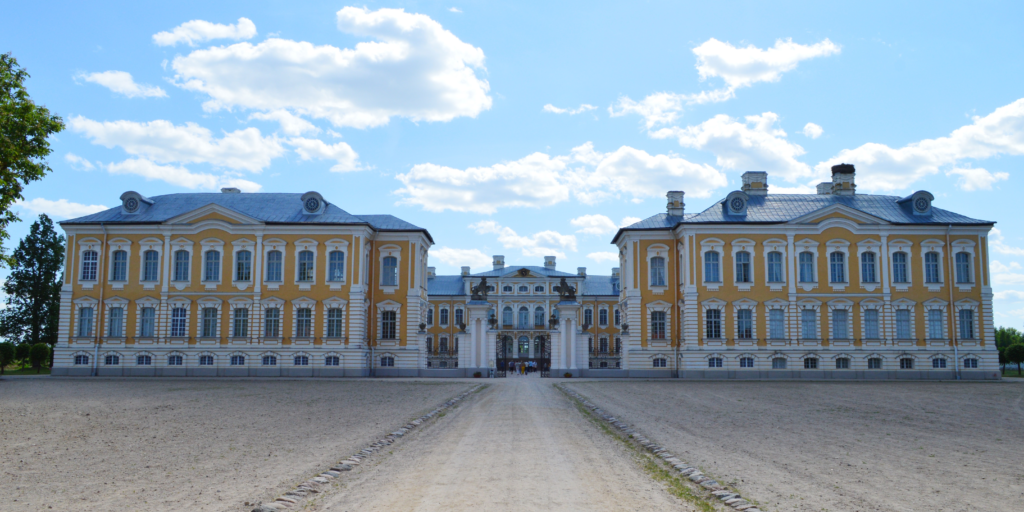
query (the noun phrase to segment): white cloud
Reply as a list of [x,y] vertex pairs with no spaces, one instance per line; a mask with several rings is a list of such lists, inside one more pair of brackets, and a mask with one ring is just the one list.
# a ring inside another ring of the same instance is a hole
[[668,92],[662,92],[650,94],[641,101],[636,101],[626,96],[622,96],[618,99],[617,110],[616,105],[608,106],[609,117],[619,117],[631,114],[639,115],[644,118],[646,127],[650,129],[659,124],[669,124],[678,120],[685,105],[697,104],[714,103],[725,101],[735,96],[731,89],[721,89],[710,91],[706,91],[696,94],[679,94]]
[[992,282],[994,286],[1019,286],[1024,285],[1024,274],[1018,273],[993,273],[992,278]]
[[642,219],[638,217],[626,216],[621,221],[619,224],[619,227],[626,227],[641,221]]
[[584,215],[570,220],[570,224],[579,228],[576,232],[585,234],[600,235],[614,232],[618,229],[615,224],[609,217],[599,214],[592,214],[590,215]]
[[797,194],[804,195],[809,194],[813,195],[817,193],[816,187],[805,185],[799,185],[791,187],[782,187],[774,185],[771,185],[769,189],[771,194],[777,195],[780,194]]
[[[907,189],[911,184],[966,160],[977,160],[1002,155],[1024,155],[1024,97],[997,109],[985,117],[973,117],[973,123],[954,130],[948,137],[921,140],[897,149],[879,143],[868,143],[853,149],[844,149],[834,157],[816,165],[816,169],[821,176],[827,175],[832,165],[845,162],[858,165],[858,189],[869,191],[893,191]],[[990,184],[1003,178],[997,173],[985,178]],[[952,173],[963,180],[963,173]]]
[[330,145],[318,139],[293,138],[286,141],[295,147],[295,151],[300,155],[302,160],[323,159],[337,161],[337,164],[330,168],[331,172],[343,172],[363,170],[358,161],[358,155],[346,142],[340,142]]
[[[310,122],[285,110],[277,110],[270,112],[257,112],[250,115],[248,119],[254,119],[278,122],[282,132],[287,135],[294,136],[310,133],[316,134],[322,131]],[[334,135],[338,132],[331,132]]]
[[558,114],[566,113],[570,115],[574,115],[596,109],[596,106],[588,104],[581,104],[577,109],[568,109],[556,107],[549,103],[542,108],[542,111]]
[[840,53],[840,47],[827,39],[812,45],[804,45],[793,43],[791,39],[777,39],[773,48],[761,49],[751,45],[738,48],[729,43],[712,38],[693,49],[693,53],[698,57],[696,67],[702,80],[711,77],[721,77],[731,89],[749,86],[758,82],[778,82],[784,73],[795,69],[800,61]]
[[375,41],[357,43],[352,49],[273,38],[257,44],[243,43],[197,50],[173,60],[177,86],[210,96],[204,107],[208,111],[237,108],[270,111],[286,109],[303,116],[327,119],[336,126],[366,128],[387,124],[392,116],[404,117],[416,121],[448,121],[460,116],[474,117],[492,106],[488,82],[476,76],[474,69],[484,70],[484,54],[482,50],[462,41],[426,15],[407,13],[400,9],[371,10],[364,8],[346,7],[337,12],[337,27],[343,32]]
[[1004,181],[1009,179],[1009,173],[1005,172],[998,172],[994,173],[982,168],[953,168],[945,174],[948,176],[959,176],[957,183],[958,187],[965,191],[991,190],[994,184],[999,181]]
[[542,231],[529,236],[519,236],[512,228],[504,227],[493,221],[481,221],[468,226],[481,234],[498,234],[498,240],[505,248],[520,249],[523,255],[529,257],[540,257],[548,255],[565,258],[565,250],[576,252],[577,248],[577,241],[575,235],[564,235],[551,230]]
[[995,273],[1008,272],[1012,270],[1019,270],[1022,268],[1020,264],[1016,262],[1012,262],[1008,265],[1004,264],[997,260],[993,260],[990,265],[991,271]]
[[144,158],[135,158],[106,165],[107,170],[112,174],[133,175],[141,176],[149,180],[160,180],[175,185],[191,189],[204,189],[213,190],[223,187],[236,187],[245,192],[256,192],[262,189],[260,185],[251,181],[229,176],[216,176],[205,173],[194,173],[181,166],[160,165]]
[[808,122],[804,127],[801,133],[806,136],[812,139],[816,139],[823,134],[823,128],[815,123]]
[[606,251],[602,252],[593,252],[588,254],[587,257],[597,262],[603,262],[605,261],[613,263],[619,263],[619,256],[616,252]]
[[451,7],[447,10],[450,12],[457,13],[461,13],[464,12],[455,7]]
[[208,163],[218,167],[258,172],[269,165],[272,159],[283,154],[285,150],[275,137],[263,137],[258,129],[252,127],[227,133],[220,139],[215,138],[210,130],[193,123],[187,123],[183,126],[175,125],[169,121],[159,120],[141,123],[127,120],[100,122],[77,116],[70,119],[68,123],[72,130],[82,134],[92,142],[109,148],[119,146],[130,155],[137,156],[160,163]]
[[112,71],[88,73],[83,73],[76,75],[76,79],[80,79],[103,86],[116,93],[121,94],[129,98],[142,97],[167,97],[166,92],[160,87],[136,83],[130,73],[123,71]]
[[442,246],[430,248],[428,257],[435,258],[448,265],[457,267],[466,266],[473,268],[479,268],[489,266],[492,262],[491,258],[478,249],[459,249]]
[[217,24],[202,20],[194,20],[186,22],[176,27],[169,32],[163,31],[152,36],[154,43],[160,46],[172,46],[183,42],[191,46],[195,46],[195,44],[215,39],[227,39],[240,40],[253,38],[257,33],[255,24],[249,19],[241,17],[236,24],[231,25]]
[[464,170],[428,163],[415,165],[409,172],[396,177],[405,185],[396,192],[402,197],[400,204],[418,205],[429,211],[449,210],[490,214],[502,208],[517,207],[545,207],[567,201],[573,196],[583,203],[591,204],[607,199],[627,196],[636,201],[663,196],[667,188],[685,189],[693,197],[709,197],[714,189],[728,185],[723,173],[707,165],[692,163],[679,157],[668,155],[654,155],[626,146],[610,153],[600,153],[588,142],[571,150],[569,155],[557,156],[535,153],[515,161],[484,167],[472,167]]
[[1015,301],[1024,301],[1024,291],[1012,290],[1007,291],[995,292],[993,297],[997,300]]
[[68,152],[70,153],[65,154],[64,158],[74,169],[82,171],[89,171],[95,169],[95,166],[88,160],[75,154]]
[[1001,230],[997,228],[993,228],[990,233],[989,238],[990,245],[993,251],[1002,254],[1014,256],[1024,256],[1024,248],[1014,247],[1006,244],[1005,239],[1001,232]]
[[16,205],[26,210],[35,214],[46,214],[51,217],[58,218],[71,218],[84,216],[103,211],[108,209],[109,207],[102,205],[90,205],[71,202],[65,199],[59,199],[55,201],[42,198],[37,198],[28,201],[20,200],[16,201]]
[[787,133],[777,126],[779,116],[771,111],[758,115],[748,116],[742,121],[720,114],[696,126],[663,128],[650,134],[655,138],[677,138],[681,146],[713,152],[716,156],[718,165],[726,169],[755,170],[765,171],[791,182],[814,175],[809,166],[796,158],[806,153],[802,147],[787,140]]

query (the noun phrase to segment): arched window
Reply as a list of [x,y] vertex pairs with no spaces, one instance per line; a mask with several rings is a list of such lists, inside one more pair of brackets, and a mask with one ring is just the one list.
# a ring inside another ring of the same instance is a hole
[[518,287],[518,293],[527,293],[529,292],[529,288],[527,286],[523,285]]
[[777,357],[772,359],[772,369],[786,369],[787,365],[787,360],[781,357]]
[[518,313],[518,327],[524,329],[529,328],[529,312],[528,308],[524,306],[519,308]]
[[278,282],[282,281],[282,251],[272,250],[267,253],[267,267],[266,278],[268,282]]
[[650,286],[666,286],[665,267],[665,259],[661,257],[655,257],[650,259]]
[[127,269],[128,255],[126,251],[122,250],[118,250],[113,252],[113,266],[111,279],[114,281],[127,281]]
[[462,309],[460,308],[459,308],[455,310],[455,321],[456,325],[460,325],[464,323],[464,314]]
[[397,257],[389,256],[383,258],[382,279],[382,285],[387,286],[398,286],[398,262]]
[[97,280],[98,253],[95,251],[89,250],[82,253],[82,269],[81,280],[86,281],[93,281]]
[[964,251],[956,254],[955,258],[956,274],[956,282],[959,284],[968,284],[973,282],[971,268],[970,255]]
[[154,250],[149,250],[144,252],[143,281],[157,281],[159,274],[159,253]]
[[210,250],[205,253],[204,274],[203,281],[215,281],[219,280],[220,272],[220,251]]
[[799,261],[799,281],[802,283],[811,283],[815,282],[814,257],[813,253],[804,251],[800,253],[798,257]]
[[340,366],[340,357],[338,356],[327,356],[325,359],[325,366]]
[[536,307],[534,313],[534,323],[535,327],[544,327],[546,320],[545,315],[545,311],[543,307]]
[[769,283],[780,283],[784,281],[783,274],[782,252],[773,251],[768,253],[767,258],[767,278]]
[[328,276],[327,280],[331,282],[339,282],[344,280],[344,252],[340,251],[333,251],[329,253],[329,261]]
[[861,261],[862,267],[861,271],[862,275],[862,282],[869,283],[877,283],[876,256],[874,252],[865,252],[861,254]]
[[936,252],[928,252],[925,256],[925,282],[931,284],[936,284],[941,282],[941,278],[939,260],[939,254]]
[[174,281],[189,281],[189,252],[185,250],[177,250],[174,255]]
[[897,252],[893,254],[893,283],[909,283],[908,260],[906,252]]
[[252,278],[251,274],[252,264],[252,253],[247,250],[243,250],[236,253],[236,274],[235,281],[250,281]]
[[509,326],[509,327],[513,326],[513,311],[511,307],[507,306],[503,309],[502,324],[504,326]]
[[518,352],[520,356],[529,354],[530,342],[529,337],[525,336],[521,336],[518,341]]
[[830,282],[837,283],[846,283],[845,254],[837,251],[830,254]]
[[504,287],[503,285],[502,291],[505,293],[512,293],[513,291],[513,287],[510,285],[505,285]]
[[714,283],[721,282],[720,273],[719,253],[714,251],[705,252],[704,259],[704,273],[705,281]]
[[314,255],[312,251],[305,250],[298,253],[298,271],[297,280],[301,282],[311,282],[314,278]]
[[308,356],[304,355],[295,355],[293,361],[295,366],[309,366],[309,361]]
[[736,252],[736,281],[740,283],[751,283],[750,260],[750,253],[745,251]]
[[536,287],[535,285],[534,291],[537,293],[542,293],[545,291],[545,287],[542,285],[537,285]]
[[168,358],[168,366],[181,366],[183,363],[183,356],[179,355],[170,355]]

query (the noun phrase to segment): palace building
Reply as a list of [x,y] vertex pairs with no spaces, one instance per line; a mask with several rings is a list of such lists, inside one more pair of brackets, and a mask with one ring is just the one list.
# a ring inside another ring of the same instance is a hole
[[495,256],[492,271],[473,273],[465,266],[459,275],[437,275],[427,262],[432,239],[428,231],[389,215],[351,215],[318,194],[239,193],[238,189],[148,197],[126,191],[120,207],[61,223],[68,239],[54,375],[302,376],[501,376],[525,363],[542,376],[708,378],[915,379],[999,379],[986,239],[994,224],[935,207],[933,195],[922,190],[906,197],[857,194],[854,167],[843,163],[814,195],[769,194],[767,173],[745,172],[741,188],[702,212],[685,213],[684,192],[667,192],[667,210],[618,231],[613,240],[621,260],[608,276],[557,270],[554,256],[537,266],[505,266],[504,256]]

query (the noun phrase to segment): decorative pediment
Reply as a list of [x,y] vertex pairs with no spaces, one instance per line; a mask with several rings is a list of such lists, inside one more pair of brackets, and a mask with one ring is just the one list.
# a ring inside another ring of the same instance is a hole
[[196,224],[208,222],[232,225],[243,224],[262,224],[262,222],[254,218],[236,211],[217,204],[209,204],[183,214],[177,216],[165,221],[165,224]]
[[520,268],[515,270],[511,270],[500,277],[504,278],[545,278],[547,277],[532,271],[527,268]]
[[856,225],[867,224],[890,224],[885,220],[841,204],[834,204],[796,218],[789,222],[791,224],[819,224],[841,222],[852,223]]

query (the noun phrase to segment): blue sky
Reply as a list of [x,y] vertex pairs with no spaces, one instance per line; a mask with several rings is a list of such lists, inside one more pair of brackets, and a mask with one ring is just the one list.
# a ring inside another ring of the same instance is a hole
[[[999,223],[991,244],[998,324],[1024,326],[1024,230],[1015,221],[1024,151],[1024,12],[1020,3],[788,3],[767,7],[763,3],[455,2],[340,2],[242,2],[106,3],[102,6],[48,2],[13,3],[0,21],[0,51],[11,51],[31,74],[29,93],[68,121],[68,129],[53,139],[52,175],[27,187],[21,210],[26,221],[43,211],[60,219],[114,206],[125,189],[151,195],[237,186],[247,190],[320,193],[351,213],[390,213],[430,229],[436,243],[431,260],[441,273],[456,272],[461,264],[486,269],[493,254],[505,254],[508,264],[540,264],[544,254],[558,254],[559,268],[607,273],[613,264],[609,242],[618,224],[663,211],[665,190],[685,189],[688,212],[700,211],[739,186],[739,175],[746,170],[767,170],[772,191],[803,190],[826,178],[828,166],[841,160],[857,164],[859,192],[901,195],[923,188],[936,194],[936,206]],[[26,223],[11,230],[16,239],[26,233]]]

